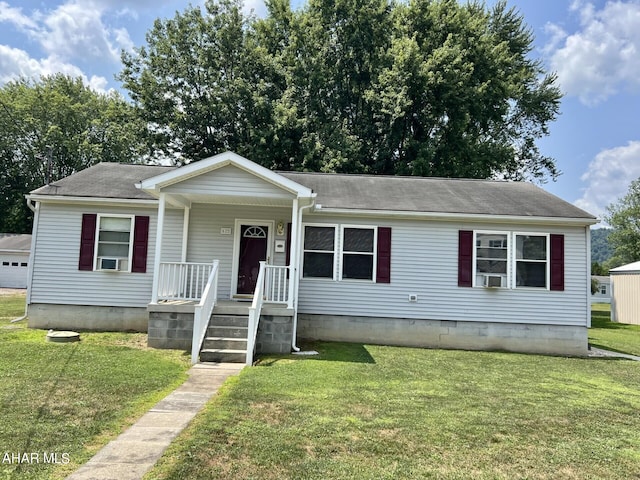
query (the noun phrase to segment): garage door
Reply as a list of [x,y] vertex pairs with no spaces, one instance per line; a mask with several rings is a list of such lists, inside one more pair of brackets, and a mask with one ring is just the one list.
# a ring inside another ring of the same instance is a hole
[[0,257],[0,288],[26,288],[27,286],[28,256],[18,255],[4,255]]

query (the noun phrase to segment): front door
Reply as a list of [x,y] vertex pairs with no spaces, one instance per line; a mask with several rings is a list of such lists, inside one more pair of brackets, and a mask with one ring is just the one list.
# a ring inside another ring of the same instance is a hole
[[267,260],[268,230],[268,226],[248,225],[241,225],[240,232],[238,267],[237,294],[241,295],[245,294],[253,294],[256,286],[259,269],[259,262]]

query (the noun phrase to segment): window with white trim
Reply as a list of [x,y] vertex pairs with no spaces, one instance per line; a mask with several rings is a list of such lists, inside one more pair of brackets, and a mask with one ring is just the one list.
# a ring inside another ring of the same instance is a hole
[[524,234],[515,234],[515,287],[528,287],[547,288],[548,282],[548,239],[547,235]]
[[341,253],[342,257],[341,268],[341,279],[374,280],[375,264],[375,247],[376,231],[375,227],[368,227],[342,226],[342,246]]
[[508,252],[508,233],[504,232],[477,232],[475,238],[475,260],[476,286],[508,287],[508,268],[509,259]]
[[548,289],[550,272],[549,251],[550,246],[548,234],[489,231],[475,231],[475,239],[474,258],[475,280],[474,287],[520,288],[535,288]]
[[98,220],[96,240],[96,270],[110,270],[129,271],[131,263],[133,224],[133,216],[115,216],[99,215]]
[[325,278],[334,279],[336,252],[337,245],[336,236],[336,227],[324,225],[304,225],[304,232],[303,263],[303,277],[308,278]]

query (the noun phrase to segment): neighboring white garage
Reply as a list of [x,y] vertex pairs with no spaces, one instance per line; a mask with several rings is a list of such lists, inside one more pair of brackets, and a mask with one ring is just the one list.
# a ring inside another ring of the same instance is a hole
[[0,234],[0,263],[0,288],[27,288],[28,271],[31,243],[31,235],[4,235]]

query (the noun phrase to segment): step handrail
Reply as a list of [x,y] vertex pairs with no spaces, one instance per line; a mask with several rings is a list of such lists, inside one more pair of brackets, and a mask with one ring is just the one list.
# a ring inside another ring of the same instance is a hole
[[258,326],[264,301],[264,281],[266,265],[266,261],[259,261],[260,266],[255,289],[251,306],[249,309],[248,324],[247,340],[246,365],[251,366],[253,363]]
[[194,318],[192,342],[191,355],[191,365],[197,364],[200,350],[204,340],[209,323],[209,321],[217,300],[218,280],[218,274],[219,260],[212,261],[212,268],[210,273],[199,303],[194,310]]

